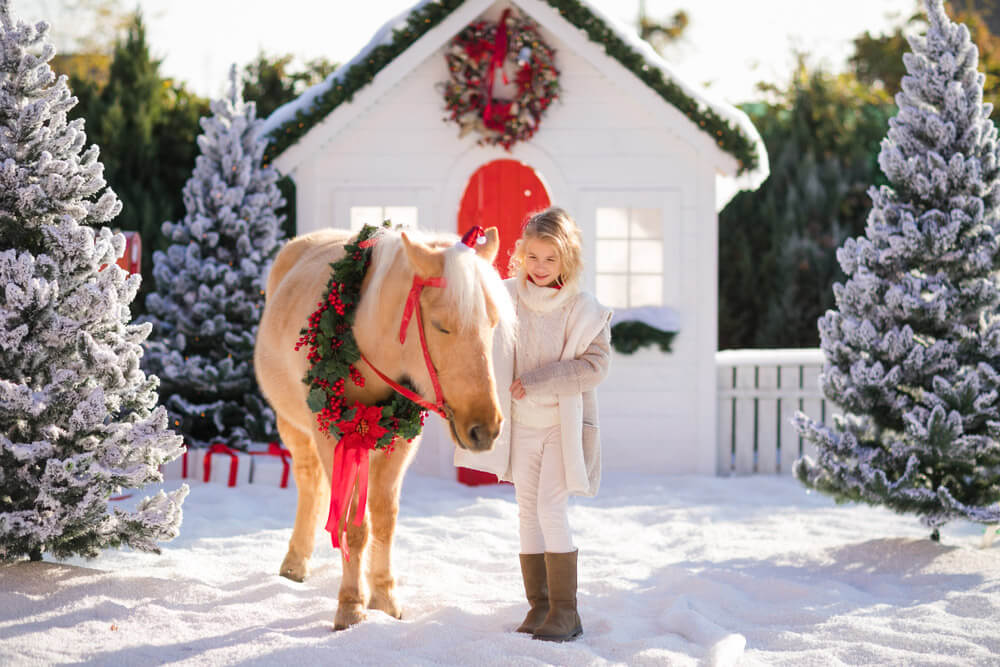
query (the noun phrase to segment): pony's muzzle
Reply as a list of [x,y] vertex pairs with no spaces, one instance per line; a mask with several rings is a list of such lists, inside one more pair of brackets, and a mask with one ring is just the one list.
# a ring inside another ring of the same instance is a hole
[[470,450],[477,451],[483,451],[491,449],[495,441],[499,434],[499,428],[482,424],[476,424],[468,429],[468,434],[467,442]]

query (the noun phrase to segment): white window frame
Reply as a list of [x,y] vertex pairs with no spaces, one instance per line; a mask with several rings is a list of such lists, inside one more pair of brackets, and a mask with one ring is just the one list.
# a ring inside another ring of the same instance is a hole
[[[597,270],[597,208],[656,209],[660,211],[660,226],[662,243],[661,306],[677,307],[681,299],[682,265],[683,225],[681,203],[681,194],[679,190],[590,190],[582,193],[580,212],[576,215],[584,240],[584,253],[585,269],[584,284],[589,291],[596,294]],[[633,306],[630,302],[630,295],[626,294],[627,301]]]
[[[430,223],[433,219],[433,194],[427,189],[394,189],[362,187],[334,189],[330,191],[326,226],[351,231],[351,210],[356,207],[415,207],[417,212],[417,228],[437,231]],[[370,224],[380,224],[382,220],[370,221]]]

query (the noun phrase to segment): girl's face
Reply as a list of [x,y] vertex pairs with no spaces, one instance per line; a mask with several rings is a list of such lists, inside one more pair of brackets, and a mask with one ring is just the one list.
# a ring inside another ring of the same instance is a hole
[[525,270],[535,284],[542,286],[551,286],[557,282],[561,268],[561,263],[555,246],[551,242],[537,238],[526,238],[524,244],[524,262]]

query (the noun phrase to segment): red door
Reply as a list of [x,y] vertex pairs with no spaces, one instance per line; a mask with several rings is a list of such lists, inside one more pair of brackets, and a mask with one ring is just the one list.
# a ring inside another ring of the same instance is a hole
[[550,207],[549,195],[535,171],[529,166],[513,159],[499,159],[480,167],[470,178],[462,198],[458,219],[458,233],[463,233],[472,226],[479,225],[485,228],[497,226],[500,234],[500,246],[495,264],[502,277],[508,277],[507,267],[515,242],[519,238],[522,225],[530,214]]
[[[510,255],[520,234],[522,225],[531,213],[546,209],[550,204],[548,193],[532,167],[511,159],[499,159],[491,162],[479,168],[470,178],[462,198],[458,219],[458,231],[460,235],[476,224],[485,228],[497,226],[500,236],[500,244],[495,265],[502,277],[506,277]],[[490,484],[498,482],[495,475],[460,467],[457,472],[458,481],[470,485]]]

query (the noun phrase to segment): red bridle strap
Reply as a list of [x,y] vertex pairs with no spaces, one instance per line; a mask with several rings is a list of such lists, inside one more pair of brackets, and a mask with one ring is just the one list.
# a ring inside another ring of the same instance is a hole
[[419,302],[420,295],[424,287],[446,287],[446,280],[442,277],[435,277],[424,279],[415,275],[404,308],[399,335],[400,344],[405,342],[408,325],[414,313],[416,314],[418,332],[425,363],[428,372],[435,392],[435,403],[430,403],[418,394],[396,382],[381,372],[362,354],[361,358],[382,380],[396,391],[426,409],[434,412],[446,419],[449,419],[439,380],[427,347]]

